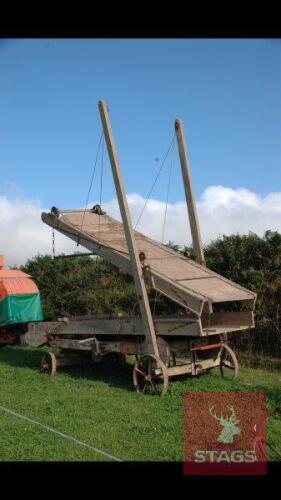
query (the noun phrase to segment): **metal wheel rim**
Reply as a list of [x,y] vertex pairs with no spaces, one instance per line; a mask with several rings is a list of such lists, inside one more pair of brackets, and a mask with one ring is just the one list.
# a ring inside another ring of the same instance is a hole
[[[163,397],[167,393],[169,380],[167,369],[164,364],[162,360],[156,356],[148,354],[143,356],[135,362],[133,373],[133,378],[134,386],[137,392],[143,394],[147,393],[147,387],[151,388],[153,393]],[[155,368],[161,369],[161,374],[157,375],[153,374]],[[162,383],[160,390],[159,388],[160,383],[156,382],[160,380]],[[145,377],[148,377],[152,380],[146,380]],[[146,363],[146,367],[142,365]]]
[[47,373],[51,376],[54,376],[56,372],[57,368],[56,355],[55,357],[54,353],[51,352],[44,355],[41,362],[41,370],[43,373]]
[[[220,370],[221,376],[222,378],[226,378],[225,374],[227,369],[228,370],[232,370],[233,372],[233,376],[229,379],[234,381],[237,377],[239,369],[238,361],[234,352],[227,344],[223,345],[223,346],[221,350],[220,359]],[[230,360],[226,360],[225,357],[228,355],[230,356]],[[226,356],[225,355],[226,352]]]

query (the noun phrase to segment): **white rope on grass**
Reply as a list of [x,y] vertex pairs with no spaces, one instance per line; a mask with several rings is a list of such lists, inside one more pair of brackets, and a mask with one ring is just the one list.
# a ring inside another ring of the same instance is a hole
[[18,413],[14,411],[4,407],[0,406],[0,410],[4,412],[9,414],[33,424],[37,425],[53,433],[58,435],[63,438],[76,443],[77,444],[93,450],[98,453],[111,459],[115,461],[122,462],[122,460],[116,457],[96,448],[75,438],[50,427]]

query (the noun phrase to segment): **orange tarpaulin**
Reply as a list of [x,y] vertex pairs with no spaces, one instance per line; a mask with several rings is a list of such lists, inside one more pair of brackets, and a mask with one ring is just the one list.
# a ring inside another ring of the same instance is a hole
[[10,295],[19,295],[33,293],[38,293],[39,291],[37,287],[33,281],[29,278],[16,278],[2,279],[0,270],[0,300],[4,298],[5,296]]
[[31,276],[19,270],[14,270],[0,269],[0,279],[19,278],[31,278]]
[[17,295],[37,293],[39,292],[38,288],[29,275],[19,270],[3,269],[3,256],[0,256],[0,301],[8,295]]
[[3,257],[0,255],[0,328],[16,324],[28,323],[30,321],[43,321],[43,316],[40,295],[38,288],[29,275],[19,270],[14,269],[6,270],[3,269]]

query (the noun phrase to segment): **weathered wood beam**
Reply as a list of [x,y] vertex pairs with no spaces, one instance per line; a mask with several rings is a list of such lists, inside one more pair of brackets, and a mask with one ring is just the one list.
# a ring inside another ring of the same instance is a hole
[[100,113],[111,166],[116,190],[120,210],[130,257],[131,267],[136,289],[140,309],[143,322],[144,331],[146,336],[148,351],[154,355],[159,356],[159,354],[152,316],[147,292],[141,265],[139,258],[130,214],[120,167],[116,148],[112,130],[108,112],[108,107],[105,101],[99,101],[99,107]]
[[177,138],[180,160],[183,180],[188,211],[194,253],[196,261],[201,265],[205,265],[205,261],[203,248],[198,219],[196,204],[192,186],[191,171],[184,134],[183,124],[181,120],[177,119],[175,122],[175,129]]
[[[108,336],[112,335],[121,336],[140,336],[144,335],[143,325],[141,319],[142,318],[121,318],[119,319],[111,319],[71,320],[67,323],[65,325],[62,331],[54,334],[57,338],[69,335],[82,335],[91,335],[96,336],[103,335]],[[156,335],[163,336],[182,336],[186,335],[193,336],[202,336],[201,320],[176,319],[175,317],[173,320],[162,318],[164,319],[154,320]]]
[[251,311],[237,311],[235,312],[228,311],[224,312],[216,312],[210,315],[202,316],[202,322],[203,328],[208,327],[223,327],[228,328],[226,327],[249,328],[254,326],[254,313]]

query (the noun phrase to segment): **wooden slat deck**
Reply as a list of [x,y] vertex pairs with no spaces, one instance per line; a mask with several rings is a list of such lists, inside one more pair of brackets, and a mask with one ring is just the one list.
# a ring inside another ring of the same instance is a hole
[[[151,284],[154,288],[199,316],[204,312],[212,312],[212,304],[220,302],[243,301],[253,308],[255,300],[255,294],[250,291],[204,267],[194,261],[183,256],[171,249],[135,231],[135,235],[138,252],[146,254],[142,264],[149,267],[152,279]],[[90,250],[101,256],[124,271],[131,274],[129,255],[122,223],[106,215],[99,215],[90,211],[72,210],[74,211],[59,211],[59,218],[53,214],[42,213],[43,221]]]

